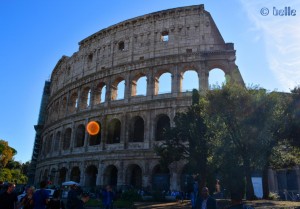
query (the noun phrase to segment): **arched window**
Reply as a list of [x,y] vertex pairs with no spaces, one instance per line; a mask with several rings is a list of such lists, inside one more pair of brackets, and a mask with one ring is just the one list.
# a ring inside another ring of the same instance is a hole
[[82,147],[84,145],[85,133],[85,129],[84,125],[79,125],[76,130],[75,147]]
[[106,84],[102,82],[103,83],[98,84],[96,88],[95,87],[94,96],[94,104],[99,104],[105,102],[106,92]]
[[71,128],[67,128],[65,131],[64,135],[63,146],[63,150],[67,150],[70,146],[71,138],[72,130]]
[[144,77],[140,77],[137,81],[136,86],[136,95],[141,95],[146,96],[147,90],[147,80],[146,76],[142,76]]
[[171,73],[170,73],[166,72],[168,73],[164,73],[159,77],[158,84],[158,94],[160,94],[171,93],[172,79]]
[[165,131],[169,130],[170,128],[170,118],[166,115],[160,115],[158,118],[156,126],[156,140],[158,141],[163,140],[163,138]]
[[74,182],[80,183],[80,171],[79,167],[75,166],[77,167],[73,167],[71,171],[70,180],[72,181],[76,181]]
[[93,135],[89,135],[89,145],[91,146],[95,145],[99,145],[101,141],[101,133],[102,127],[100,123],[101,122],[96,121],[99,125],[100,129],[98,133],[99,134]]
[[120,143],[121,126],[121,122],[117,119],[114,119],[109,123],[108,130],[107,143],[109,144],[116,143]]
[[88,87],[87,87],[82,91],[81,96],[80,108],[83,109],[84,109],[90,106],[90,105],[91,89]]
[[61,132],[59,131],[56,133],[55,140],[54,150],[58,151],[60,147],[59,146],[60,142]]
[[139,116],[135,117],[134,117],[131,122],[130,135],[130,139],[128,139],[132,142],[143,142],[144,140],[144,120]]
[[77,93],[73,93],[70,98],[69,107],[69,112],[71,112],[71,113],[75,111],[78,106],[78,95]]
[[196,72],[193,70],[187,70],[189,71],[185,71],[183,75],[182,86],[182,92],[191,91],[194,89],[200,90],[199,89],[199,81],[197,72]]
[[216,68],[211,70],[210,69],[209,76],[209,89],[213,89],[220,88],[225,84],[226,84],[225,74],[223,70]]
[[119,100],[124,99],[125,93],[125,80],[123,78],[120,78],[116,79],[112,86],[111,95],[111,100]]

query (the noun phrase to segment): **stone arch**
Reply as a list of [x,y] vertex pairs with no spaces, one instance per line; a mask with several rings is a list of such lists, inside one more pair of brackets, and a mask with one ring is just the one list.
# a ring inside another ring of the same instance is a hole
[[49,181],[52,183],[50,184],[54,184],[56,172],[56,169],[54,168],[52,168],[50,172],[49,179]]
[[[125,95],[125,79],[123,77],[120,77],[116,78],[112,85],[111,92],[111,100],[117,100],[124,99]],[[123,85],[124,83],[124,87]]]
[[126,170],[125,183],[127,185],[129,185],[136,189],[141,189],[142,187],[142,170],[140,166],[136,164],[129,164]]
[[78,166],[76,166],[72,168],[70,176],[70,180],[73,181],[77,182],[78,184],[80,181],[80,170]]
[[48,169],[45,169],[43,174],[42,179],[44,181],[48,181],[48,177],[49,173]]
[[85,175],[85,186],[90,187],[95,187],[96,185],[96,180],[98,172],[98,170],[96,166],[94,165],[90,165],[86,168]]
[[72,95],[71,93],[69,104],[69,112],[72,113],[77,109],[78,105],[78,95],[75,91]]
[[209,75],[208,79],[209,89],[221,88],[222,86],[226,84],[226,76],[225,71],[219,68],[214,68],[209,71]]
[[157,116],[156,125],[156,132],[155,134],[156,138],[155,136],[156,141],[158,141],[163,140],[163,136],[165,131],[169,129],[170,129],[170,120],[169,116],[165,114],[160,114],[162,115]]
[[68,168],[62,167],[64,168],[59,169],[59,173],[58,184],[61,185],[61,183],[65,182],[66,181],[67,169]]
[[166,171],[163,171],[160,167],[160,165],[157,165],[153,168],[152,173],[152,189],[156,191],[164,191],[162,190],[168,191],[170,187],[170,172],[168,168]]
[[147,94],[147,76],[143,73],[139,73],[132,79],[131,86],[131,96],[146,96]]
[[85,126],[82,124],[78,125],[78,126],[76,130],[75,139],[75,147],[82,147],[84,145],[85,135]]
[[59,144],[60,145],[61,136],[61,132],[59,130],[57,133],[56,131],[55,137],[54,150],[58,151],[60,148]]
[[84,109],[89,107],[90,105],[91,92],[91,88],[89,87],[85,87],[81,93],[80,105],[80,109]]
[[196,70],[190,69],[187,70],[181,73],[181,80],[180,84],[183,84],[181,85],[180,86],[180,92],[193,91],[191,90],[195,89],[199,90],[199,76]]
[[106,185],[116,186],[118,182],[118,171],[117,167],[113,165],[108,165],[110,166],[107,166],[103,174],[103,184]]
[[99,134],[93,135],[89,135],[89,145],[91,146],[95,145],[99,145],[101,141],[101,137],[102,127],[100,122],[98,121],[94,121],[99,124],[100,129],[98,133]]
[[71,138],[72,133],[72,129],[71,128],[67,128],[64,133],[63,146],[62,145],[63,149],[64,150],[68,150],[66,149],[70,148]]
[[172,91],[172,74],[168,71],[160,71],[155,78],[155,95],[160,94],[171,93]]
[[63,117],[65,115],[67,108],[67,98],[68,97],[64,96],[61,102],[60,114],[59,112],[60,117]]
[[109,122],[108,129],[107,138],[107,142],[106,142],[107,144],[120,143],[121,131],[121,123],[119,119],[115,118],[113,119]]
[[136,117],[132,118],[130,125],[130,129],[129,140],[131,142],[143,142],[144,140],[144,122],[143,118],[139,116],[134,116]]
[[100,82],[96,87],[94,90],[93,97],[94,95],[94,104],[99,104],[105,102],[106,96],[106,90],[107,90],[105,82]]
[[51,147],[52,143],[53,134],[49,135],[51,136],[46,137],[46,144],[45,151],[46,155],[50,154],[52,146]]

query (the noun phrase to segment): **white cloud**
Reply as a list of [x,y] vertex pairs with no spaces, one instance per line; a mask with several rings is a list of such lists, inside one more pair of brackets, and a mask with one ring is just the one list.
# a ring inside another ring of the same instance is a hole
[[[300,28],[298,27],[300,20],[300,3],[298,0],[282,1],[277,1],[271,0],[267,1],[251,0],[253,1],[245,0],[240,0],[245,11],[250,20],[252,21],[257,32],[257,37],[261,33],[265,44],[265,51],[269,67],[276,77],[284,90],[287,91],[300,84]],[[286,6],[296,10],[296,16],[281,16],[275,15],[279,9],[285,9]],[[262,8],[266,8],[269,10],[269,14],[265,16],[261,15]],[[252,31],[254,26],[250,26]]]

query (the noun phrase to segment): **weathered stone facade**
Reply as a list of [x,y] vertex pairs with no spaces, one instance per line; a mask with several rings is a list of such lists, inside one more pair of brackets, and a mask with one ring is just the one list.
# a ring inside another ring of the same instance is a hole
[[[109,184],[117,186],[126,185],[132,185],[136,187],[168,187],[179,191],[184,174],[184,163],[178,163],[171,166],[167,174],[160,173],[157,156],[152,152],[153,145],[159,142],[161,133],[164,127],[172,126],[174,117],[177,112],[185,110],[191,103],[191,92],[183,92],[182,87],[183,74],[189,70],[196,71],[198,78],[200,91],[205,92],[208,88],[208,79],[210,70],[218,68],[224,71],[228,82],[244,83],[235,62],[235,50],[232,43],[225,43],[210,14],[204,10],[204,5],[197,5],[166,10],[153,13],[127,20],[104,29],[92,35],[81,41],[79,51],[74,53],[71,57],[64,56],[59,60],[52,73],[49,100],[47,107],[46,120],[41,133],[41,145],[37,161],[35,176],[35,184],[43,179],[50,179],[56,184],[69,180],[79,181],[82,186],[95,186]],[[171,93],[159,94],[159,78],[165,73],[171,73]],[[86,123],[93,120],[101,125],[101,132],[96,136],[89,136],[85,130]],[[145,77],[147,82],[145,95],[137,95],[137,83],[139,79]],[[118,83],[125,82],[124,98],[118,99]],[[167,179],[171,185],[159,185]]]

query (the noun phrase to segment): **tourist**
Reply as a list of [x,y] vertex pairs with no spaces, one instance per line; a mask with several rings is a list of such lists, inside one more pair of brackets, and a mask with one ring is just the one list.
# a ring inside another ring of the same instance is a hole
[[47,209],[65,209],[65,207],[63,202],[60,198],[60,190],[55,190],[53,194],[53,198],[49,201]]
[[209,191],[207,187],[203,187],[205,188],[202,188],[200,197],[198,197],[196,201],[196,205],[195,208],[198,209],[216,209],[217,207],[216,200],[210,196],[209,195]]
[[15,184],[11,183],[9,183],[8,182],[7,187],[0,195],[0,209],[15,209],[16,207],[17,200],[17,196],[15,192],[14,193],[15,188]]
[[20,207],[24,207],[21,209],[33,209],[34,207],[33,194],[34,196],[35,188],[32,186],[26,189],[26,194],[22,200],[19,206]]
[[40,189],[34,193],[33,198],[34,205],[34,209],[45,209],[47,204],[48,204],[49,200],[49,195],[48,193],[45,189],[45,188],[47,184],[47,182],[46,181],[42,181],[40,184]]
[[103,199],[102,200],[104,209],[112,209],[113,207],[113,202],[114,194],[110,185],[107,185],[105,190],[103,190],[102,197]]

